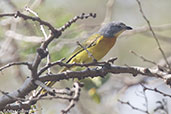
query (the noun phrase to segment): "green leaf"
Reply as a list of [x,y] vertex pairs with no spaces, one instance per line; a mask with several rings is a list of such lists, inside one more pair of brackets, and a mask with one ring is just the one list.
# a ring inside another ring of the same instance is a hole
[[88,92],[88,93],[91,97],[93,100],[94,101],[99,104],[101,101],[101,99],[100,94],[98,94],[95,88],[91,88]]

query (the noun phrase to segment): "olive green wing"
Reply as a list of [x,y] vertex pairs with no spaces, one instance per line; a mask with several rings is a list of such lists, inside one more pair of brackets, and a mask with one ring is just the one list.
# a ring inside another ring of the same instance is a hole
[[[99,34],[95,34],[91,36],[85,41],[80,45],[84,46],[86,48],[92,47],[92,46],[96,45],[96,43],[97,39],[101,37],[101,35]],[[72,59],[73,58],[79,53],[83,51],[84,49],[79,46],[74,50],[74,51],[67,61],[66,63],[69,63]]]

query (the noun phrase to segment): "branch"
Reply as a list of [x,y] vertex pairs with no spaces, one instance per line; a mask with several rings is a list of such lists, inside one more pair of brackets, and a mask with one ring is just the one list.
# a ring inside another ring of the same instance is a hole
[[152,64],[158,67],[159,69],[163,71],[163,70],[167,71],[167,67],[163,66],[162,66],[159,64],[158,64],[155,62],[151,60],[147,59],[141,55],[140,55],[133,51],[130,51],[130,52],[144,61]]
[[[104,64],[104,65],[99,67],[90,69],[89,67],[88,69],[81,71],[68,71],[57,74],[47,74],[40,77],[39,76],[39,80],[43,82],[50,81],[58,81],[66,79],[71,79],[76,78],[81,79],[89,77],[95,77],[99,76],[103,77],[108,73],[118,74],[121,73],[129,73],[135,76],[139,74],[146,76],[160,78],[167,81],[170,78],[168,78],[170,75],[164,72],[154,69],[145,68],[141,67],[130,67],[122,66],[110,65]],[[21,98],[26,96],[30,91],[34,90],[34,89],[38,86],[34,84],[32,78],[28,78],[25,82],[22,87],[15,91],[16,92],[10,93],[7,95],[12,96],[15,98]],[[6,104],[12,103],[16,101],[15,99],[10,99],[10,98],[6,96],[2,96],[0,99],[0,109],[4,109],[2,108],[6,106]]]
[[77,44],[87,52],[88,56],[92,58],[94,62],[98,62],[97,61],[91,52],[88,51],[87,48],[80,44],[81,43],[77,41]]
[[142,76],[154,77],[162,79],[169,85],[171,84],[171,79],[170,81],[171,75],[161,71],[157,69],[153,69],[140,67],[120,66],[104,64],[102,67],[92,68],[93,69],[87,68],[86,70],[80,71],[68,71],[56,74],[47,74],[40,77],[39,80],[43,82],[48,81],[57,81],[77,78],[79,79],[83,79],[89,77],[93,78],[96,77],[100,76],[103,77],[107,74],[110,73],[115,74],[126,73],[133,74],[131,75],[135,76],[139,74],[144,75]]
[[148,114],[150,113],[146,110],[141,109],[132,105],[130,102],[126,102],[124,101],[118,100],[121,104],[125,104],[129,106],[133,109],[144,113]]
[[56,65],[60,66],[61,67],[65,67],[69,69],[70,68],[75,67],[73,66],[82,67],[97,66],[103,66],[104,64],[113,63],[114,63],[114,61],[118,58],[112,58],[110,59],[106,62],[94,62],[94,61],[91,63],[83,63],[85,64],[81,63],[76,63],[68,64],[63,62],[65,58],[63,59],[62,59],[58,61],[51,63],[41,68],[39,72],[38,71],[38,75],[40,75],[44,72],[50,67],[52,67]]
[[135,52],[131,50],[130,52],[144,61],[152,64],[157,66],[157,62],[156,64],[155,62],[148,59],[147,59],[141,55],[139,55]]
[[[154,110],[154,112],[160,111],[163,111],[167,114],[169,114],[168,105],[167,100],[166,99],[162,99],[162,101],[157,101],[156,103],[160,104],[158,105],[160,106],[157,106]],[[162,112],[160,112],[160,113],[161,113]]]
[[72,108],[74,107],[76,102],[79,100],[80,93],[82,85],[78,82],[75,82],[73,88],[75,91],[75,93],[72,100],[70,102],[69,106],[65,109],[61,111],[61,114],[67,114],[71,109]]
[[48,55],[47,50],[46,50],[48,45],[49,45],[50,42],[54,40],[54,38],[59,38],[64,30],[70,26],[79,19],[86,19],[90,17],[94,17],[95,19],[96,14],[93,14],[91,13],[87,15],[83,14],[81,16],[77,16],[72,19],[63,26],[57,30],[55,28],[55,33],[54,31],[50,31],[52,32],[51,35],[49,35],[48,39],[44,42],[42,43],[41,47],[37,50],[38,54],[36,56],[32,65],[33,68],[32,73],[32,77],[35,78],[36,78],[40,75],[37,75],[37,70],[40,63],[42,59]]
[[68,21],[65,25],[60,28],[59,27],[59,31],[63,31],[62,32],[64,31],[74,23],[79,19],[83,20],[81,19],[86,19],[90,17],[96,18],[96,13],[90,13],[86,15],[84,14],[86,13],[82,13],[80,16],[76,16],[72,19]]
[[[40,29],[42,32],[44,36],[44,39],[47,40],[48,38],[48,37],[46,33],[43,25],[40,25]],[[28,7],[24,8],[27,9],[25,10],[31,13],[37,17],[39,18],[38,14],[29,8]],[[49,64],[50,62],[50,56],[48,48],[46,48],[47,54],[48,52],[47,59],[47,63],[45,64]],[[51,73],[51,71],[49,67],[48,69],[48,73]]]
[[138,0],[136,0],[139,6],[139,8],[140,12],[147,23],[151,32],[152,32],[154,39],[155,39],[161,53],[165,61],[168,66],[168,67],[171,72],[171,67],[168,61],[167,60],[166,56],[163,50],[162,49],[157,37],[153,30],[149,20],[147,18],[144,13],[142,9],[141,2]]
[[33,90],[37,88],[38,87],[34,84],[33,83],[32,79],[31,78],[27,78],[22,86],[18,89],[13,92],[9,93],[6,95],[1,96],[0,99],[0,110],[4,109],[4,107],[8,104],[14,103],[14,102],[18,100],[16,99],[12,99],[7,96],[10,96],[14,98],[23,98],[29,93]]
[[37,21],[40,25],[44,25],[48,27],[51,31],[56,32],[57,30],[49,23],[37,17],[35,17],[29,16],[24,14],[19,11],[15,12],[17,13],[12,13],[0,14],[0,17],[12,16],[16,18],[19,17],[23,18],[25,20],[30,19],[28,20]]
[[[38,80],[35,80],[34,83],[39,86],[43,88],[41,89],[44,89],[50,94],[54,96],[56,95],[54,93],[56,92],[54,90],[47,86],[42,82]],[[39,91],[38,90],[38,92],[39,92]],[[40,92],[41,92],[41,91],[40,90]]]
[[29,69],[33,69],[31,68],[31,64],[27,62],[15,62],[7,64],[4,66],[0,67],[0,71],[1,71],[12,66],[19,65],[26,65]]
[[146,85],[142,84],[140,85],[142,86],[144,91],[148,91],[147,90],[155,92],[160,94],[166,97],[170,97],[171,99],[171,95],[169,94],[167,94],[161,91],[156,88],[153,89],[145,86]]
[[[37,86],[34,82],[34,80],[39,78],[39,76],[37,70],[39,65],[43,58],[47,57],[48,53],[47,50],[46,50],[50,42],[51,43],[55,38],[59,38],[59,37],[62,33],[67,28],[72,24],[79,19],[86,19],[90,17],[94,17],[97,15],[91,13],[87,15],[83,14],[80,16],[75,17],[71,23],[70,21],[61,28],[63,29],[58,30],[54,28],[51,24],[37,17],[28,16],[24,14],[23,14],[18,11],[17,13],[0,14],[0,17],[10,16],[14,16],[16,19],[16,17],[20,17],[26,20],[28,19],[30,20],[39,22],[40,25],[42,25],[46,26],[50,29],[51,33],[45,41],[41,44],[40,48],[37,49],[37,52],[35,58],[33,62],[30,66],[31,74],[32,77],[26,79],[23,85],[17,90],[13,92],[6,94],[8,95],[2,95],[4,96],[0,97],[0,110],[2,110],[7,104],[11,104],[18,100],[16,99],[12,99],[7,96],[12,96],[14,98],[25,98],[25,96],[29,94],[31,91],[36,89],[37,87]],[[11,66],[12,65],[8,65],[4,68]],[[25,62],[24,64],[26,64]],[[2,69],[4,69],[3,67]]]
[[143,92],[145,103],[144,105],[148,114],[150,114],[148,110],[149,109],[148,105],[149,106],[148,100],[145,89],[143,89]]
[[[80,93],[80,87],[83,87],[80,85],[79,89],[78,87],[75,83],[74,84],[73,88],[61,89],[55,89],[54,87],[53,91],[55,95],[46,97],[43,95],[38,96],[36,97],[32,97],[28,99],[25,98],[21,99],[23,101],[19,103],[16,103],[7,105],[2,109],[4,110],[26,110],[26,111],[30,109],[32,105],[33,105],[39,100],[45,100],[60,99],[71,101],[72,100],[77,100],[80,94],[79,91]],[[34,81],[39,85],[41,85],[43,84],[39,82],[41,81],[36,80],[38,81]],[[75,93],[74,95],[72,94]],[[18,99],[20,100],[19,97]],[[57,95],[58,94],[60,95]]]
[[44,72],[49,68],[55,66],[55,65],[64,66],[67,64],[62,62],[66,59],[64,58],[65,59],[58,60],[58,61],[47,64],[38,71],[38,75],[40,75]]
[[[32,10],[28,7],[27,6],[25,7],[26,11],[27,11],[32,14],[34,15],[38,18],[39,18],[38,14]],[[43,26],[43,25],[40,24],[40,29],[42,32],[45,38],[46,41],[48,38],[48,37]]]

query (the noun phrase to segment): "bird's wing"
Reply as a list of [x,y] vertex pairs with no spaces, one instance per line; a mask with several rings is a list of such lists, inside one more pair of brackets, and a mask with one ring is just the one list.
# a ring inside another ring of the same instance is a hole
[[[95,45],[96,45],[97,39],[100,39],[98,38],[103,37],[99,34],[95,34],[91,36],[85,41],[80,45],[84,46],[85,48],[89,48]],[[79,53],[83,51],[84,49],[79,46],[74,50],[74,51],[67,61],[66,63],[69,63],[72,59],[73,58]]]

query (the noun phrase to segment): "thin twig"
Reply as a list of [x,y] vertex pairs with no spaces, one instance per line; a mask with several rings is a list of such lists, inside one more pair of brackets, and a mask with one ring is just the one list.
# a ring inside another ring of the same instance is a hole
[[[43,76],[39,77],[39,80],[43,82],[50,81],[58,81],[66,79],[81,78],[92,77],[102,76],[106,76],[107,73],[119,74],[120,73],[129,73],[134,75],[135,76],[139,74],[141,74],[145,76],[161,78],[161,79],[170,74],[168,74],[164,72],[158,71],[155,69],[149,69],[141,67],[130,67],[111,65],[110,68],[101,67],[93,69],[90,68],[82,71],[69,71],[56,74],[50,74]],[[19,96],[22,97],[28,94],[28,92],[29,92],[35,89],[35,84],[33,84],[33,80],[32,78],[28,78],[23,85],[24,85],[13,93],[9,93],[8,95],[13,95],[15,97]],[[7,97],[3,96],[3,97],[0,97],[0,110],[4,108],[9,102],[10,100],[10,103],[16,101],[10,99]],[[4,98],[6,98],[4,99],[9,101],[7,102],[3,103]],[[28,87],[30,88],[25,88]]]
[[[100,76],[102,77],[106,75],[108,73],[118,74],[123,73],[128,73],[134,75],[132,76],[137,76],[139,74],[150,77],[154,77],[162,79],[165,81],[169,80],[171,75],[161,71],[157,69],[153,69],[140,67],[134,67],[128,66],[130,67],[122,66],[110,65],[110,67],[108,68],[105,67],[106,64],[104,64],[103,67],[93,68],[89,68],[85,70],[81,71],[68,71],[60,73],[54,74],[47,74],[43,75],[38,79],[43,82],[48,81],[58,81],[67,79],[71,79],[75,78],[82,79],[89,77],[91,77],[91,78]],[[168,85],[170,84],[169,82]]]
[[148,100],[145,89],[143,89],[143,93],[145,102],[146,112],[147,110],[148,114],[150,114],[148,110],[148,103],[149,105]]
[[[44,36],[45,40],[49,39],[48,38],[48,37],[46,33],[43,25],[40,25],[40,29]],[[37,17],[39,18],[38,14],[32,10],[28,7],[25,7],[26,11],[30,12],[31,13]],[[47,54],[48,52],[47,59],[47,63],[45,64],[50,64],[50,56],[48,48],[46,48]],[[51,69],[50,68],[47,69],[49,74],[50,72],[51,74]]]
[[146,58],[141,55],[140,55],[135,52],[131,50],[130,52],[144,61],[152,64],[157,66],[158,68],[158,69],[167,71],[167,67],[159,65],[155,62]]
[[26,65],[30,70],[31,68],[31,64],[30,64],[27,62],[12,62],[14,63],[10,63],[5,65],[1,67],[0,66],[0,71],[1,71],[12,66],[19,65]]
[[147,90],[152,91],[158,93],[166,97],[170,97],[171,99],[171,95],[169,94],[167,94],[161,91],[156,88],[153,89],[145,86],[146,85],[142,84],[141,85],[144,89],[145,92]]
[[144,61],[152,64],[157,66],[157,62],[156,64],[154,61],[147,59],[141,55],[140,55],[135,52],[131,50],[130,52]]
[[71,99],[70,103],[67,108],[61,111],[61,114],[67,114],[71,109],[72,108],[74,107],[76,102],[78,101],[80,94],[81,86],[79,82],[75,82],[73,87],[75,91],[75,93],[72,100]]
[[162,99],[162,101],[159,101],[155,102],[159,104],[159,106],[157,106],[154,110],[154,112],[161,111],[161,110],[165,112],[164,114],[169,114],[168,108],[168,104],[166,99]]
[[64,31],[74,23],[79,19],[86,19],[90,17],[96,18],[96,13],[90,13],[86,15],[84,14],[86,13],[82,13],[80,16],[76,16],[72,19],[68,21],[65,25],[59,28],[58,30],[62,32]]
[[3,92],[5,91],[0,90],[0,94],[1,93],[9,98],[13,100],[18,100],[16,101],[21,102],[21,100],[25,100],[22,98],[15,97],[8,95],[8,92]]
[[139,6],[139,8],[140,12],[147,23],[151,32],[152,32],[154,39],[155,39],[159,49],[165,61],[168,66],[168,67],[171,72],[171,67],[169,63],[163,50],[161,47],[161,46],[157,37],[154,31],[153,30],[149,20],[148,20],[143,11],[142,8],[140,0],[136,0]]
[[98,62],[84,63],[85,64],[81,63],[76,63],[68,64],[63,62],[65,58],[62,59],[55,62],[53,62],[43,67],[39,70],[38,75],[40,75],[44,72],[50,67],[56,66],[57,65],[63,67],[70,68],[74,66],[81,67],[97,66],[103,66],[107,63],[112,63],[113,64],[116,59],[117,61],[117,58],[112,58],[105,62],[101,61],[103,62]]
[[[54,92],[55,96],[45,96],[41,95],[36,97],[26,98],[20,98],[16,99],[21,103],[19,104],[10,104],[4,107],[4,109],[15,110],[28,110],[32,107],[30,106],[34,104],[39,100],[45,100],[60,99],[71,101],[72,100],[77,101],[80,94],[80,87],[82,87],[81,83],[79,86],[79,89],[75,83],[74,82],[74,86],[72,88],[62,89],[52,89],[56,92]],[[38,80],[38,83],[36,82],[39,86],[39,84],[42,85],[40,81],[40,84]],[[7,93],[3,92],[1,93],[5,94]],[[71,106],[70,108],[72,108]],[[60,95],[57,95],[58,94]],[[23,102],[20,102],[21,101]],[[75,102],[74,103],[75,105]]]
[[[15,13],[0,14],[0,18],[3,17],[8,16],[18,18],[16,17],[20,17],[24,19],[25,20],[30,20],[38,22],[41,25],[47,26],[48,27],[50,31],[50,35],[48,37],[41,45],[37,50],[36,56],[35,56],[34,60],[31,65],[27,64],[24,64],[28,66],[31,71],[31,76],[33,77],[28,77],[25,81],[23,85],[20,88],[13,92],[7,93],[7,95],[2,95],[4,96],[0,97],[0,110],[3,110],[6,105],[7,107],[7,104],[11,104],[17,101],[17,99],[12,99],[8,97],[7,96],[18,97],[24,98],[27,95],[33,90],[35,90],[37,87],[37,85],[33,83],[34,81],[32,80],[37,79],[39,79],[40,78],[38,74],[38,67],[40,66],[40,62],[41,64],[43,58],[47,57],[48,54],[46,48],[47,50],[48,45],[56,38],[59,38],[64,30],[65,30],[79,19],[86,19],[90,17],[94,17],[95,19],[96,14],[93,14],[91,13],[87,15],[83,14],[81,16],[77,16],[66,24],[61,28],[59,30],[55,28],[49,23],[43,20],[38,17],[29,16],[22,13],[18,11]],[[14,64],[12,64],[5,66],[8,67]],[[14,65],[18,65],[18,63],[15,63]],[[37,102],[33,103],[32,104],[32,105],[36,103]],[[2,69],[4,69],[3,67]],[[49,73],[48,75],[50,75]]]
[[42,82],[38,80],[35,80],[34,83],[39,86],[46,90],[48,93],[53,94],[53,97],[54,95],[55,97],[54,92],[51,88],[47,86]]
[[[48,38],[48,37],[43,26],[43,25],[40,24],[40,29],[42,32],[45,38],[46,41]],[[38,14],[32,10],[28,7],[25,7],[26,11],[30,12],[31,13],[37,17],[39,18]]]
[[51,31],[51,34],[49,35],[47,40],[43,42],[39,49],[37,50],[38,54],[36,56],[32,65],[33,66],[32,75],[33,78],[36,78],[40,75],[37,75],[37,70],[40,63],[42,59],[46,57],[48,54],[46,50],[50,42],[51,43],[55,38],[59,38],[60,35],[61,37],[62,32],[72,25],[74,23],[79,19],[86,19],[90,17],[91,17],[95,18],[96,14],[93,14],[91,13],[87,15],[83,14],[81,16],[77,16],[69,21],[63,26],[57,30],[58,29],[53,28]]
[[88,56],[92,58],[93,60],[93,62],[97,62],[97,61],[91,52],[88,51],[87,48],[82,45],[81,44],[78,40],[77,43],[77,44],[87,52]]
[[58,61],[47,64],[39,70],[38,75],[40,75],[49,68],[55,66],[55,65],[64,66],[63,64],[66,64],[62,62],[66,59],[64,58],[60,60],[58,60]]
[[121,104],[125,104],[129,106],[133,109],[144,113],[149,114],[147,111],[134,106],[129,102],[127,100],[127,102],[119,100],[117,101],[121,103]]
[[[47,58],[47,64],[46,62],[47,65],[51,63],[50,59],[51,61],[51,57],[49,53],[48,52]],[[48,70],[48,74],[52,73],[51,72],[50,66],[47,70]],[[48,49],[46,50],[48,51]]]

